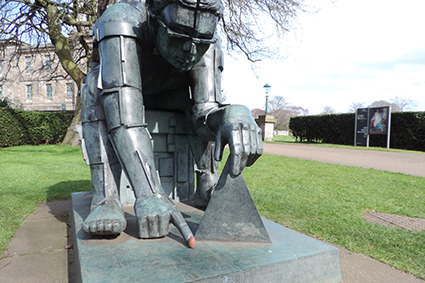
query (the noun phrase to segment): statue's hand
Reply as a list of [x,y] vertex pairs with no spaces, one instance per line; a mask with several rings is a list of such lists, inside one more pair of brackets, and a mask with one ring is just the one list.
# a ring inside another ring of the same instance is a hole
[[159,194],[156,194],[145,197],[139,198],[136,200],[135,209],[139,231],[139,238],[156,238],[166,236],[169,232],[169,222],[173,223],[180,232],[185,240],[192,249],[196,246],[196,241],[191,231],[181,213],[173,202],[172,200]]
[[217,114],[213,113],[208,119],[208,124],[215,133],[216,135],[216,144],[214,157],[217,161],[221,161],[225,145],[229,143],[230,153],[231,175],[236,176],[240,174],[246,166],[250,166],[260,157],[263,152],[263,147],[261,130],[254,121],[248,108],[241,105],[230,105],[217,112]]

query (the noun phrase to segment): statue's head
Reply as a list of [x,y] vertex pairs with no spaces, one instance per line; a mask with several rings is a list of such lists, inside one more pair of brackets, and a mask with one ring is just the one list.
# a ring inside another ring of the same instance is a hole
[[151,23],[155,32],[156,42],[156,46],[161,55],[171,64],[182,71],[189,71],[195,64],[199,62],[211,44],[217,42],[216,31],[217,24],[222,12],[222,5],[220,0],[152,0],[147,2],[147,7]]

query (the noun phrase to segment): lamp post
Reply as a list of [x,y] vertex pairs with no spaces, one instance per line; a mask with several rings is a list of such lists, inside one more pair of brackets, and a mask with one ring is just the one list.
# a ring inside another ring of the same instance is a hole
[[266,94],[266,98],[265,111],[265,115],[268,115],[268,95],[270,91],[271,87],[267,82],[266,85],[263,86],[263,88]]

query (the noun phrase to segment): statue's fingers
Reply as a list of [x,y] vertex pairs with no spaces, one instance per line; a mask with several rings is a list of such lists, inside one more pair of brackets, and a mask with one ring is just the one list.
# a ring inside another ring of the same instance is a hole
[[259,127],[255,125],[255,126],[251,128],[251,137],[252,145],[251,152],[248,159],[246,166],[252,166],[256,161],[261,156],[263,152],[262,131]]
[[171,211],[171,221],[179,231],[185,240],[188,244],[190,248],[195,248],[196,244],[196,240],[193,235],[192,232],[183,217],[181,213],[177,208],[178,207],[174,207]]
[[242,127],[242,136],[243,150],[243,154],[250,155],[252,146],[253,146],[255,142],[256,145],[256,141],[252,141],[251,136],[251,130],[248,124]]
[[151,238],[155,238],[159,237],[158,219],[158,215],[154,215],[156,216],[148,216],[148,229],[149,237]]
[[262,137],[262,129],[258,127],[257,128],[257,155],[260,156],[263,154],[263,150],[264,150],[263,146]]
[[229,156],[231,168],[230,172],[232,176],[238,176],[242,171],[244,167],[246,162],[246,160],[244,157],[245,161],[244,163],[242,159],[244,151],[243,149],[243,145],[242,134],[240,125],[236,126],[235,125],[230,136],[229,144],[230,152],[230,156]]
[[143,239],[149,238],[149,232],[148,219],[146,216],[139,220],[139,234],[140,238],[145,238]]
[[222,135],[221,131],[219,131],[216,136],[216,140],[214,152],[214,158],[216,161],[220,161],[222,160],[223,152],[225,145],[222,140]]
[[252,127],[251,125],[249,132],[250,137],[251,145],[246,166],[250,166],[258,159],[257,152],[258,143],[257,139],[257,135],[256,126]]
[[165,236],[169,233],[169,230],[170,216],[167,214],[163,215],[159,215],[158,220],[158,225],[159,235],[160,237]]

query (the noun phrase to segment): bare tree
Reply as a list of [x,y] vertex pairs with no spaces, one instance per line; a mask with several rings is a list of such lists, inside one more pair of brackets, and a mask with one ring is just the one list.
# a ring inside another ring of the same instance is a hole
[[383,100],[377,100],[379,101],[374,101],[373,103],[368,106],[369,107],[378,107],[391,106],[391,103],[387,101]]
[[374,107],[391,106],[391,111],[398,112],[400,112],[412,110],[417,106],[417,102],[413,100],[402,97],[397,96],[391,99],[390,98],[390,102],[383,100],[376,101],[372,103],[369,107]]
[[265,24],[268,22],[273,23],[275,27],[276,35],[280,36],[293,29],[293,22],[299,13],[306,11],[306,7],[303,3],[303,0],[293,0],[289,1],[279,0],[223,0],[225,8],[225,12],[221,22],[227,44],[228,50],[238,50],[245,54],[248,60],[255,61],[262,57],[270,57],[270,54],[278,53],[278,49],[272,49],[278,46],[270,44],[269,40],[271,35],[265,32]]
[[[76,83],[79,88],[88,70],[86,63],[90,62],[93,52],[89,31],[92,25],[103,12],[109,4],[114,3],[114,0],[9,0],[0,2],[0,53],[8,46],[14,45],[16,49],[15,55],[19,56],[24,48],[31,47],[31,52],[36,52],[41,49],[46,49],[49,44],[53,44],[58,60],[65,71]],[[75,125],[81,123],[81,100],[78,96],[75,105],[75,116],[64,140],[63,144],[79,145],[78,136],[75,130]],[[15,57],[11,59],[18,61]]]
[[264,115],[265,115],[265,110],[258,108],[253,109],[251,111],[251,115],[255,118],[253,119],[258,119],[259,116]]
[[391,105],[392,111],[401,111],[401,112],[405,111],[414,110],[417,106],[417,102],[411,99],[403,98],[405,97],[399,97],[397,96],[389,100],[392,102]]
[[299,106],[294,106],[289,103],[281,96],[276,96],[271,100],[269,102],[269,114],[274,116],[276,120],[275,128],[276,130],[289,131],[289,121],[291,117],[295,116],[306,115],[308,114],[308,110],[303,108]]
[[[117,0],[9,0],[0,2],[0,52],[2,47],[13,42],[19,51],[20,43],[32,44],[36,48],[52,43],[55,47],[55,51],[63,68],[79,87],[86,74],[86,68],[82,68],[79,64],[84,58],[89,63],[96,54],[92,49],[90,42],[89,31],[92,25],[104,11],[108,5],[113,4]],[[277,0],[224,0],[225,12],[221,22],[221,27],[228,50],[236,50],[245,54],[249,60],[254,61],[261,56],[270,56],[270,50],[267,46],[268,35],[264,31],[264,22],[259,19],[265,18],[274,23],[277,35],[281,35],[292,28],[292,20],[296,19],[298,13],[304,11],[303,0],[293,0],[289,1]],[[75,125],[80,122],[81,100],[77,98],[75,118],[65,138],[64,143],[78,144],[78,140],[75,130]]]
[[320,114],[335,114],[338,112],[335,110],[336,109],[330,106],[325,106]]
[[364,107],[363,103],[357,102],[353,102],[350,104],[349,111],[351,113],[355,113],[358,108],[364,108]]

